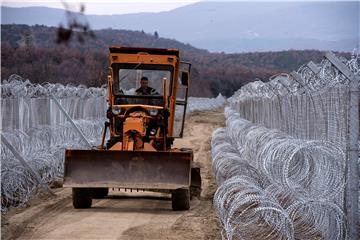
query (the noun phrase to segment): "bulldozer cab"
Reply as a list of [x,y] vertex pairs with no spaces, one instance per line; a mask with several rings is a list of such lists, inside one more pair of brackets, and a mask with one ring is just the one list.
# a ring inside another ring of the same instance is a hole
[[[183,133],[186,111],[191,64],[179,60],[179,51],[174,49],[162,49],[111,47],[109,57],[110,73],[108,78],[109,100],[109,106],[114,109],[117,109],[123,112],[135,107],[140,107],[147,111],[149,111],[150,115],[160,112],[167,112],[168,117],[166,124],[166,137],[171,138],[175,138],[182,137]],[[143,76],[148,80],[148,91],[143,91],[140,86]]]
[[[172,81],[172,69],[167,69],[162,67],[156,66],[150,66],[138,64],[134,66],[133,64],[114,64],[115,70],[113,74],[115,86],[117,86],[113,88],[113,93],[116,95],[128,95],[126,96],[138,95],[136,91],[140,87],[141,78],[146,77],[149,83],[149,87],[156,89],[158,91],[149,94],[149,96],[163,96],[164,92],[164,80]],[[171,91],[171,87],[167,91]]]
[[[64,187],[73,187],[73,204],[75,208],[84,208],[91,207],[91,198],[107,196],[109,188],[119,188],[158,191],[171,193],[172,199],[172,206],[174,210],[187,210],[190,206],[190,189],[199,189],[201,185],[200,171],[193,163],[193,153],[191,149],[178,149],[172,148],[174,139],[183,135],[189,83],[191,64],[180,61],[179,51],[175,49],[164,49],[117,47],[110,47],[109,60],[108,91],[108,109],[106,115],[108,120],[105,124],[101,145],[98,150],[81,150],[67,149],[65,155],[64,180]],[[197,194],[200,191],[191,191]]]

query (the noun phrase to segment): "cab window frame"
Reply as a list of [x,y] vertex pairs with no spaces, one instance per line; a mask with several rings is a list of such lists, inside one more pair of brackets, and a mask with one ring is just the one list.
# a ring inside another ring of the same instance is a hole
[[169,71],[170,73],[170,79],[168,79],[168,85],[169,89],[168,92],[168,96],[169,98],[172,94],[172,87],[171,89],[173,79],[174,67],[171,65],[148,64],[144,64],[136,63],[132,64],[126,63],[127,64],[121,63],[113,63],[111,66],[113,74],[113,86],[112,93],[116,96],[122,98],[137,98],[141,99],[142,98],[162,99],[163,95],[125,95],[121,90],[119,86],[119,70],[122,69],[126,69],[130,70],[134,69],[139,70],[154,70],[154,71],[158,70]]

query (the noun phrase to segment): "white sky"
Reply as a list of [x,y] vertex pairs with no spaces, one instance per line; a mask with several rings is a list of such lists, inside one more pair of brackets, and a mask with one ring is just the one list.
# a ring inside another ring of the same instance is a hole
[[[75,0],[4,0],[6,1],[1,0],[1,6],[19,7],[40,6],[59,8],[65,8],[62,2],[66,2],[70,6],[70,10],[75,11],[79,11],[81,3],[85,4],[85,14],[124,14],[128,13],[149,12],[155,12],[168,11],[179,7],[198,2],[201,0],[133,0],[85,0],[81,1]],[[257,1],[263,2],[280,1],[302,1],[300,0],[254,0]],[[252,1],[250,0],[227,0],[223,1],[219,0],[202,0],[203,1],[215,1],[219,2],[234,1]],[[332,1],[347,1],[345,0],[329,0]],[[317,1],[330,1],[328,0],[314,0]],[[301,0],[304,1],[315,1],[313,0]]]

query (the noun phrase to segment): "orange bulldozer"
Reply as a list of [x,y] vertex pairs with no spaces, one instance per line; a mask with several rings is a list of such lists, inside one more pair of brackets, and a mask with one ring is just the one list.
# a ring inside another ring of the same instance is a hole
[[110,47],[109,57],[108,94],[108,110],[106,114],[108,121],[105,122],[101,146],[90,150],[67,149],[65,154],[64,179],[64,187],[72,187],[73,207],[78,208],[91,208],[93,198],[102,198],[108,195],[109,188],[116,188],[164,192],[171,194],[172,210],[188,210],[190,206],[190,197],[200,195],[201,185],[200,168],[194,165],[192,149],[186,148],[172,148],[173,143],[176,138],[181,138],[183,134],[190,79],[191,64],[180,60],[179,51],[175,49],[166,49],[119,47]]

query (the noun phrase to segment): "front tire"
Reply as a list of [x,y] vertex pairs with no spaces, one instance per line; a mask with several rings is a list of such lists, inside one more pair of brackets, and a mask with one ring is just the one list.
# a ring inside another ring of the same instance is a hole
[[77,209],[91,208],[92,202],[92,194],[91,189],[87,188],[72,188],[72,194],[73,206],[76,210]]
[[172,209],[175,211],[179,211],[188,210],[190,207],[190,190],[188,189],[177,189],[172,192]]

